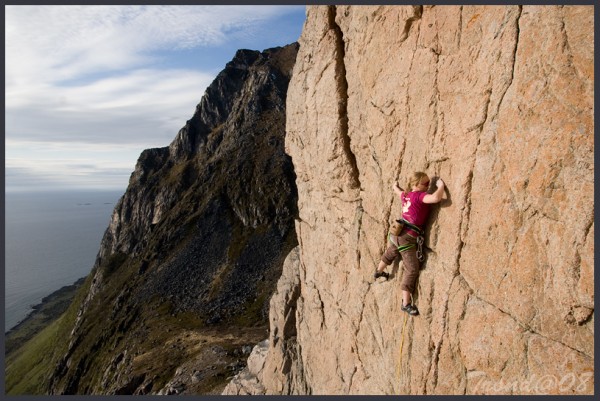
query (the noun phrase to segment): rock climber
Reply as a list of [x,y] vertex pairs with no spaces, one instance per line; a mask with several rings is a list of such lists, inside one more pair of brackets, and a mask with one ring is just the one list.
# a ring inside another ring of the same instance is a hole
[[430,182],[428,175],[423,172],[415,172],[409,181],[407,187],[413,190],[405,193],[399,186],[397,182],[393,184],[393,190],[400,197],[402,210],[401,219],[396,222],[404,225],[398,236],[390,234],[389,239],[390,245],[382,256],[374,275],[375,279],[382,277],[389,278],[389,274],[383,270],[392,263],[400,253],[403,261],[403,274],[401,286],[402,294],[402,310],[413,316],[420,314],[417,308],[411,301],[412,296],[419,273],[419,262],[423,260],[422,246],[423,242],[423,228],[430,211],[430,204],[440,203],[444,194],[444,182],[438,178],[436,182],[437,189],[431,194],[427,193]]

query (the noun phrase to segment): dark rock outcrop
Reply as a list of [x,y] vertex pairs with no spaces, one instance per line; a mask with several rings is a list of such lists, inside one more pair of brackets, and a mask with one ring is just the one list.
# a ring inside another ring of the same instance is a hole
[[[297,244],[293,220],[297,216],[295,176],[291,160],[284,150],[286,93],[298,48],[297,44],[263,51],[239,50],[233,59],[207,89],[195,112],[168,147],[143,151],[131,176],[128,188],[116,206],[89,279],[87,296],[80,306],[66,352],[59,358],[49,385],[49,394],[147,394],[168,393],[174,382],[186,382],[175,377],[180,367],[207,353],[202,344],[242,349],[264,337],[268,323],[268,303],[288,252]],[[176,393],[203,393],[227,379],[224,372],[206,373],[207,365],[193,368],[194,382],[178,388]],[[238,362],[234,354],[226,353],[213,358],[213,366],[227,366]]]

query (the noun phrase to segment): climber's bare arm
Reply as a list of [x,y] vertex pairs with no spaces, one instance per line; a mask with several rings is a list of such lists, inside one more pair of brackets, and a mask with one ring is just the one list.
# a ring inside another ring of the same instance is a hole
[[439,203],[443,198],[444,192],[444,182],[440,179],[438,179],[436,183],[437,187],[436,191],[432,194],[428,194],[423,198],[423,202],[429,204]]
[[401,189],[396,181],[393,186],[393,189],[396,194],[400,197],[401,197],[403,190],[402,192],[402,187]]

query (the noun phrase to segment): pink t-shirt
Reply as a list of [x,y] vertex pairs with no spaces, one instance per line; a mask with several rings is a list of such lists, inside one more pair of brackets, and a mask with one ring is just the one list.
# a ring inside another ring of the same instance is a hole
[[[428,193],[424,191],[415,191],[413,192],[403,193],[402,206],[402,218],[409,222],[422,228],[423,228],[430,211],[430,204],[423,203],[423,199]],[[419,235],[415,232],[407,228],[408,233],[414,236]]]

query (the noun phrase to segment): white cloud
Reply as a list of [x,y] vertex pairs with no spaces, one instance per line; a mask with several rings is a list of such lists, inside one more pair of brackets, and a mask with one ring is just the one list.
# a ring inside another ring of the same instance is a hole
[[5,179],[7,192],[34,188],[38,190],[42,189],[73,188],[111,188],[124,189],[134,168],[138,156],[143,149],[134,145],[123,146],[105,145],[96,145],[92,147],[82,143],[40,142],[32,142],[7,140],[6,147],[11,156],[5,158]]
[[[140,121],[140,129],[137,133],[130,129],[131,140],[138,140],[139,135],[157,135],[163,139],[167,130],[170,140],[191,116],[205,89],[214,78],[216,72],[202,72],[198,70],[159,70],[151,65],[152,60],[161,57],[159,51],[221,44],[242,32],[251,31],[252,26],[290,11],[290,7],[248,6],[5,6],[6,42],[5,64],[6,68],[5,103],[7,135],[40,140],[53,140],[57,134],[63,141],[66,136],[83,141],[91,140],[95,142],[104,137],[109,143],[113,130],[121,141],[126,127],[117,125],[124,122],[127,115],[131,116],[129,127]],[[157,130],[155,134],[143,130],[144,121],[151,121]],[[78,122],[88,118],[89,122],[80,133],[73,129]],[[154,146],[154,137],[147,146]]]
[[7,103],[5,113],[7,131],[6,136],[16,139],[26,139],[40,141],[65,141],[120,144],[125,143],[145,143],[147,147],[166,146],[175,136],[178,131],[192,115],[205,89],[214,77],[205,73],[182,70],[136,70],[123,75],[99,80],[86,85],[69,87],[46,87],[40,86],[17,90],[7,87],[6,94]]
[[166,62],[165,57],[177,57],[177,50],[204,52],[210,57],[211,51],[226,46],[237,48],[238,40],[252,38],[273,21],[280,21],[285,14],[305,7],[253,6],[5,6],[5,130],[6,150],[5,159],[7,188],[31,185],[38,180],[55,185],[100,183],[126,186],[127,180],[141,151],[146,148],[167,146],[192,115],[204,92],[216,75],[216,71],[164,66],[178,64]]
[[[70,111],[90,109],[95,110],[107,109],[129,105],[138,105],[160,103],[168,106],[172,100],[177,100],[178,104],[189,101],[193,93],[195,102],[199,101],[203,93],[198,93],[200,88],[206,88],[215,77],[211,74],[187,70],[159,70],[139,69],[126,72],[122,74],[96,80],[89,83],[75,86],[53,86],[46,84],[40,84],[33,86],[7,87],[5,92],[7,103],[6,107],[10,109],[28,106],[49,107],[61,111]],[[183,96],[173,99],[179,93]]]
[[95,72],[103,72],[140,66],[153,57],[152,52],[159,50],[192,48],[200,46],[217,46],[255,25],[287,12],[290,8],[262,6],[5,6],[6,38],[6,67],[7,85],[22,85],[28,82],[46,83],[72,79]]

